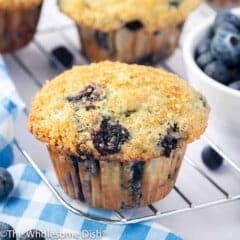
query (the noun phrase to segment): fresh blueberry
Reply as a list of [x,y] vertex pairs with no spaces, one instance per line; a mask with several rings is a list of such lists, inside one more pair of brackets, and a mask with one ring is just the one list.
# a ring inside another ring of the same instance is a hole
[[224,10],[220,12],[219,12],[216,18],[215,17],[214,28],[216,29],[223,24],[227,22],[231,24],[237,28],[238,29],[240,29],[240,18],[237,16],[233,14],[229,11],[228,10]]
[[236,90],[240,90],[240,80],[239,81],[231,82],[233,83],[229,84],[229,87],[232,88]]
[[240,79],[240,66],[238,67],[235,68],[237,69],[233,69],[231,78],[231,82],[239,81]]
[[211,41],[211,39],[207,38],[203,40],[198,44],[198,45],[196,49],[196,53],[197,57],[205,53],[210,51]]
[[211,44],[211,51],[213,56],[220,61],[221,61],[230,66],[232,66],[237,65],[240,61],[240,34],[233,33],[226,31],[221,30],[217,32],[214,37]]
[[0,222],[0,240],[16,240],[16,233],[13,227],[10,225],[4,222]]
[[225,31],[233,33],[239,34],[239,31],[235,26],[228,22],[224,22],[215,29],[215,33],[219,32],[220,31]]
[[74,62],[74,57],[72,53],[65,47],[63,46],[59,46],[61,47],[58,47],[52,50],[51,54],[61,63],[61,65],[65,67],[65,68],[69,68],[72,67],[72,66]]
[[94,146],[98,151],[101,155],[113,154],[117,153],[121,151],[121,147],[125,142],[129,140],[130,136],[130,135],[127,129],[118,123],[115,123],[111,122],[109,118],[104,118],[101,123],[99,131],[93,134],[93,144]]
[[202,54],[196,59],[196,61],[197,63],[200,68],[203,69],[211,62],[215,60],[214,59],[211,53],[212,52],[206,52]]
[[33,230],[30,230],[23,234],[20,238],[20,240],[45,240],[44,234],[40,231],[35,229],[31,229]]
[[14,185],[13,179],[10,173],[6,170],[2,168],[0,168],[0,199],[2,198],[6,198],[10,193],[13,189]]
[[219,169],[223,162],[223,158],[214,150],[209,146],[208,146],[204,148],[202,152],[202,160],[203,162],[206,166],[207,167],[212,170],[214,170]]
[[210,77],[223,84],[228,84],[231,76],[231,73],[229,69],[222,63],[218,61],[214,61],[210,63],[209,63],[204,70],[205,73]]
[[130,22],[129,22],[125,24],[125,26],[128,30],[132,31],[136,31],[141,30],[144,26],[141,21],[137,20],[135,20]]

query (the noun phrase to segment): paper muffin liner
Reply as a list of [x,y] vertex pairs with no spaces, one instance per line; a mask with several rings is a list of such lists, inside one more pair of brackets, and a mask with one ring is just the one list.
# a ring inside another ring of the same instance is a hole
[[20,7],[9,9],[0,9],[0,52],[2,53],[11,52],[20,48],[24,46],[31,41],[35,33],[38,21],[40,15],[42,3],[38,6]]
[[114,210],[146,206],[163,198],[170,192],[174,185],[186,150],[186,144],[172,151],[170,158],[162,157],[150,160],[145,162],[139,161],[128,162],[124,161],[123,162],[111,160],[112,161],[101,161],[86,157],[85,159],[74,156],[58,150],[54,147],[48,147],[49,152],[54,166],[57,177],[62,188],[70,197],[81,201],[93,207]]
[[240,0],[208,0],[209,3],[213,6],[217,8],[226,7],[236,7],[240,5]]
[[144,28],[134,31],[130,30],[126,27],[113,31],[107,33],[92,29],[78,26],[83,54],[84,54],[89,61],[94,62],[98,62],[104,60],[110,60],[131,63],[148,64],[152,65],[162,61],[169,57],[174,51],[178,45],[179,40],[183,25],[183,23],[178,23],[177,25],[165,28],[155,32],[149,32]]

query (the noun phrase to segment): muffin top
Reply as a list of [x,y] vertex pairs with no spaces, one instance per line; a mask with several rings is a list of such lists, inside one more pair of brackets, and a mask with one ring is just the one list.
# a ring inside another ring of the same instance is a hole
[[157,31],[162,27],[175,25],[184,21],[191,10],[198,6],[201,0],[60,0],[59,3],[60,9],[77,22],[81,26],[89,27],[103,31],[109,31],[117,29],[127,24],[137,23],[144,26],[147,31]]
[[41,0],[0,0],[0,8],[7,8],[24,7],[33,6],[37,6],[43,1]]
[[162,70],[144,66],[115,63],[107,61],[86,66],[77,66],[65,72],[51,81],[47,82],[40,92],[35,97],[32,104],[32,110],[29,117],[29,129],[36,137],[50,146],[54,146],[73,155],[85,152],[93,154],[96,159],[105,160],[134,161],[139,160],[144,161],[161,156],[170,157],[171,151],[184,144],[191,142],[203,133],[207,125],[209,108],[203,97],[189,86],[187,82],[174,75]]

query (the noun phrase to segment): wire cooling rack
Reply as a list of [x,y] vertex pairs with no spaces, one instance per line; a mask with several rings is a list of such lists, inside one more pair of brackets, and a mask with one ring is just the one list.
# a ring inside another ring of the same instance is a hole
[[[52,169],[47,151],[43,149],[42,144],[36,141],[27,131],[26,127],[27,117],[31,99],[43,84],[46,79],[50,79],[65,70],[64,66],[55,58],[51,54],[51,50],[58,46],[65,46],[75,55],[75,64],[86,64],[85,59],[81,56],[79,42],[74,24],[60,13],[54,5],[54,1],[46,1],[43,8],[43,12],[38,32],[33,42],[25,48],[13,54],[8,54],[4,56],[5,61],[10,71],[11,76],[26,104],[26,108],[23,114],[19,116],[16,128],[16,138],[14,142],[16,155],[20,158],[22,157],[30,163],[56,197],[63,205],[71,211],[77,214],[96,221],[118,224],[136,223],[142,221],[155,219],[209,207],[220,204],[228,203],[240,199],[240,191],[239,187],[240,173],[240,168],[228,155],[206,136],[189,148],[178,180],[175,187],[166,199],[143,208],[119,211],[110,211],[93,209],[79,202],[70,199],[60,188],[55,177],[51,173]],[[201,164],[200,157],[201,150],[206,144],[210,145],[225,159],[224,170],[217,173],[213,173],[208,170]],[[185,76],[181,52],[179,48],[174,55],[174,56],[159,66],[183,76]],[[198,12],[192,22],[198,22],[200,17],[205,17],[213,12],[204,5]],[[205,193],[201,202],[196,194],[200,192]],[[210,196],[212,192],[215,196]]]
[[[116,224],[126,224],[135,223],[143,221],[152,220],[172,215],[209,207],[220,204],[229,203],[227,202],[235,201],[240,199],[240,194],[232,195],[224,188],[217,183],[214,179],[200,168],[193,160],[186,156],[185,159],[185,163],[192,167],[196,171],[221,193],[224,197],[217,199],[199,204],[196,204],[189,199],[181,190],[178,186],[174,186],[174,190],[185,202],[187,206],[183,208],[174,209],[166,211],[162,211],[157,208],[152,204],[145,208],[129,210],[131,216],[127,217],[128,213],[126,211],[112,211],[93,209],[90,212],[88,207],[81,203],[70,199],[66,194],[62,191],[54,178],[49,179],[29,154],[20,144],[16,139],[14,143],[18,150],[22,153],[25,158],[32,166],[36,171],[48,187],[58,200],[68,209],[76,214],[83,216],[89,219],[101,222]],[[209,139],[205,136],[203,136],[204,141],[205,141],[215,149],[227,162],[232,168],[240,174],[240,167],[233,161],[219,148]]]

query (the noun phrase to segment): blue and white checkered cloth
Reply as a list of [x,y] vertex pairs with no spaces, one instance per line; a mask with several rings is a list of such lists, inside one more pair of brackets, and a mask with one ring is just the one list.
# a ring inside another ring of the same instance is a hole
[[0,167],[7,167],[10,163],[10,162],[13,157],[11,146],[13,140],[14,134],[14,119],[16,115],[19,110],[23,109],[24,105],[19,97],[6,69],[6,67],[1,56],[0,57]]
[[[88,220],[69,211],[57,201],[44,183],[29,165],[19,164],[9,168],[9,170],[14,177],[15,185],[15,189],[8,198],[4,202],[0,202],[0,219],[13,225],[18,233],[22,233],[30,229],[35,228],[40,230],[47,234],[57,234],[54,236],[65,236],[71,232],[72,236],[65,239],[82,239],[78,237],[82,234],[98,233],[101,237],[95,239],[110,240],[179,240],[181,239],[165,228],[154,222],[150,222],[126,225],[117,225],[105,224]],[[84,239],[91,239],[90,237]]]
[[[33,228],[37,228],[47,234],[51,240],[58,239],[94,239],[94,234],[98,236],[102,235],[102,237],[96,239],[111,240],[176,240],[180,240],[177,236],[158,224],[153,222],[142,223],[123,226],[110,225],[91,221],[76,215],[69,211],[56,200],[47,187],[32,168],[28,165],[23,164],[19,164],[9,168],[15,183],[15,188],[7,199],[0,201],[0,220],[11,224],[19,234]],[[6,167],[14,157],[11,148],[11,144],[14,137],[14,119],[18,111],[23,109],[24,105],[18,95],[14,86],[11,81],[5,65],[0,55],[0,167]],[[91,237],[87,235],[92,233]]]

